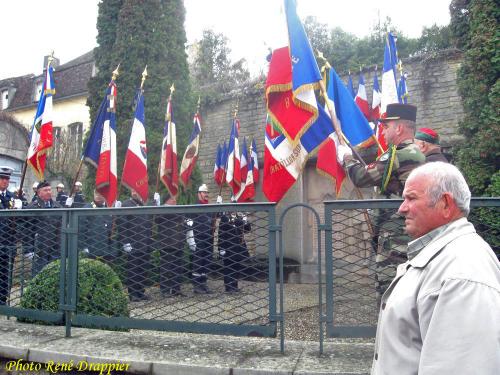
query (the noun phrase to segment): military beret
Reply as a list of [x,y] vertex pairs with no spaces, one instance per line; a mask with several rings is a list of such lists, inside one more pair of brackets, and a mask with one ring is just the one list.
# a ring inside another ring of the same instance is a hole
[[432,129],[428,128],[421,128],[419,129],[418,129],[415,135],[415,139],[416,139],[427,142],[433,144],[439,145],[440,144],[439,137],[438,133]]
[[49,182],[44,180],[45,181],[40,181],[37,186],[37,190],[41,190],[39,189],[49,186],[51,186]]
[[393,103],[393,104],[387,104],[386,115],[384,118],[379,119],[379,121],[384,122],[392,120],[407,120],[415,122],[416,120],[417,107],[409,104]]

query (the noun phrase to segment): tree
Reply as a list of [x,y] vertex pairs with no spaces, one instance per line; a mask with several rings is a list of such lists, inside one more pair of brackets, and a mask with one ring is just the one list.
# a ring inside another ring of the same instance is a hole
[[[177,146],[179,159],[181,158],[190,133],[195,103],[192,97],[185,44],[187,40],[184,28],[185,10],[182,0],[156,0],[152,1],[142,0],[105,0],[99,4],[97,47],[94,51],[98,73],[90,82],[88,103],[91,108],[92,123],[106,87],[110,80],[112,71],[120,64],[119,75],[116,80],[118,90],[117,117],[118,176],[120,177],[127,145],[129,140],[135,105],[134,98],[140,84],[142,72],[147,64],[148,76],[144,86],[146,129],[148,152],[148,164],[150,191],[154,191],[157,178],[157,171],[162,141],[166,107],[171,84],[176,86],[172,101],[175,122],[177,126]],[[93,186],[93,180],[88,183]]]
[[464,174],[474,195],[489,195],[499,190],[500,177],[499,179],[500,154],[498,145],[500,141],[499,131],[500,111],[498,104],[500,100],[500,52],[498,48],[498,24],[500,16],[500,11],[495,0],[468,1],[454,0],[450,6],[452,22],[451,29],[454,34],[454,38],[458,46],[463,46],[464,52],[464,59],[458,74],[458,85],[465,112],[465,117],[459,124],[459,129],[465,138],[465,142],[459,146],[456,155],[456,162]]
[[370,35],[363,38],[358,38],[353,34],[346,32],[340,28],[328,29],[327,25],[318,22],[315,17],[307,17],[304,23],[305,29],[314,50],[320,50],[338,73],[347,73],[349,70],[356,71],[364,66],[382,65],[383,60],[385,37],[390,30],[398,36],[398,56],[403,59],[413,54],[419,49],[419,40],[407,37],[393,25],[391,20],[388,16],[382,24],[378,24],[374,26]]
[[222,95],[247,82],[250,76],[249,72],[246,66],[246,60],[242,59],[234,63],[231,62],[230,55],[231,50],[228,46],[228,38],[221,33],[217,33],[212,30],[208,29],[203,31],[203,35],[201,40],[193,45],[194,56],[190,71],[196,86],[195,90],[203,98],[205,102],[216,99]]

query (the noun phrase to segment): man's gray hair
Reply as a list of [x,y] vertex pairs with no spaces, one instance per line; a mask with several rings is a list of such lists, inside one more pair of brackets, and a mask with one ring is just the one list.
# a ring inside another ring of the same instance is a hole
[[464,215],[468,216],[470,209],[470,202],[471,194],[468,186],[464,178],[459,169],[451,164],[443,162],[429,162],[413,170],[408,177],[408,179],[423,178],[429,178],[430,182],[427,189],[427,193],[432,204],[435,205],[442,196],[443,194],[447,192],[451,194],[457,206]]

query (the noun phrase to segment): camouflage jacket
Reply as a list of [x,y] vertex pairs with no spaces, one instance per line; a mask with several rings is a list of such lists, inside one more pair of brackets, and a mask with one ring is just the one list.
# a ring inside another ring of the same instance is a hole
[[410,139],[401,143],[397,146],[390,147],[388,151],[381,155],[379,159],[365,167],[357,160],[348,156],[346,159],[346,168],[353,184],[358,187],[365,187],[376,186],[381,194],[388,196],[397,196],[401,197],[405,181],[412,170],[425,162],[425,156]]

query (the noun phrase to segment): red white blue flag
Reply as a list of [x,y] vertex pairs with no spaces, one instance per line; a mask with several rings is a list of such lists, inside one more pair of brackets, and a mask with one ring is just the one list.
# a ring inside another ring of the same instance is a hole
[[178,171],[177,155],[176,134],[176,126],[173,120],[173,115],[171,101],[170,97],[167,103],[167,107],[165,123],[162,146],[162,151],[160,161],[160,177],[172,197],[176,197],[178,190],[178,182],[179,178]]
[[373,81],[373,92],[372,97],[371,114],[370,119],[374,122],[380,118],[381,112],[380,114],[381,100],[381,92],[379,86],[378,79],[376,71],[374,72]]
[[241,181],[241,173],[240,156],[238,136],[240,125],[238,119],[233,119],[231,127],[231,133],[228,147],[227,151],[226,168],[226,177],[225,179],[227,183],[232,189],[233,195],[236,196],[240,189]]
[[214,166],[213,176],[215,183],[219,186],[221,186],[222,182],[222,172],[223,170],[221,165],[222,155],[222,149],[219,143],[217,146],[216,156]]
[[382,80],[381,114],[381,118],[385,115],[386,109],[388,104],[399,102],[397,89],[396,68],[398,61],[395,36],[389,32],[386,38],[384,53],[384,60]]
[[[387,149],[387,143],[384,136],[383,127],[382,123],[377,120],[381,118],[381,101],[382,95],[380,91],[377,74],[375,70],[374,74],[373,83],[372,107],[371,110],[371,120],[375,126],[375,132],[377,140],[379,144],[385,152]],[[378,155],[382,155],[382,151],[379,147],[378,151]]]
[[355,101],[361,111],[367,120],[369,120],[370,116],[370,111],[367,96],[365,84],[364,79],[362,72],[360,72],[359,75],[358,91],[355,98]]
[[98,123],[94,125],[98,130],[102,130],[102,136],[100,140],[100,152],[97,165],[96,178],[96,189],[105,199],[108,207],[112,206],[117,197],[117,163],[116,140],[116,106],[117,90],[115,82],[112,80],[109,85],[106,94],[106,108],[102,117],[98,117],[96,121],[103,121],[102,124]]
[[27,156],[27,162],[32,168],[34,173],[40,181],[43,179],[46,161],[46,154],[53,144],[53,124],[52,103],[55,92],[55,88],[53,78],[53,69],[49,64],[46,70],[45,77],[43,85],[43,89],[40,95],[37,110],[31,132],[30,145]]
[[253,139],[250,148],[251,166],[253,167],[251,168],[253,175],[253,181],[255,185],[259,182],[259,177],[260,179],[259,172],[258,152],[257,149],[255,139]]
[[244,137],[242,148],[241,163],[241,187],[237,197],[237,202],[243,202],[251,200],[255,197],[255,189],[253,177],[252,166],[252,157],[250,159],[247,151],[246,140]]
[[[269,115],[267,122],[265,140],[263,179],[262,189],[268,200],[279,202],[299,177],[309,156],[323,143],[327,141],[328,137],[333,131],[331,121],[323,108],[318,106],[318,117],[312,125],[301,136],[298,143],[294,144],[281,130],[281,126],[277,125]],[[273,50],[268,77],[272,77],[275,83],[285,85],[290,82],[292,67],[288,47]],[[288,110],[292,112],[296,109],[294,103],[289,101]],[[280,98],[285,103],[290,97],[288,93]],[[351,103],[356,106],[351,97]],[[285,108],[287,105],[282,103]]]
[[246,142],[246,138],[244,136],[242,147],[240,162],[241,174],[240,173],[241,179],[241,186],[243,189],[249,170],[249,159],[248,155]]
[[184,186],[188,186],[189,180],[193,170],[194,170],[198,157],[201,132],[201,120],[200,115],[196,113],[193,119],[193,127],[190,138],[181,163],[180,172],[180,176],[181,182]]
[[147,152],[144,109],[144,97],[141,89],[138,91],[136,102],[136,108],[129,144],[126,154],[122,175],[122,184],[128,188],[137,192],[145,203],[148,198],[148,184],[147,161]]

